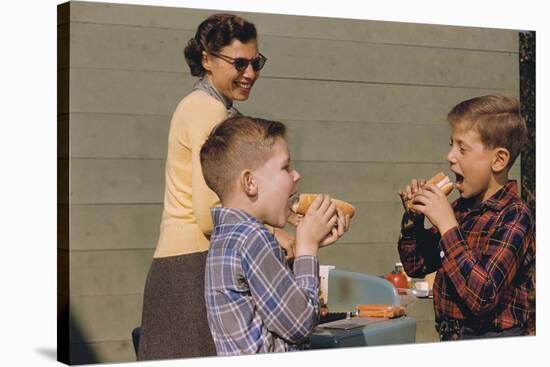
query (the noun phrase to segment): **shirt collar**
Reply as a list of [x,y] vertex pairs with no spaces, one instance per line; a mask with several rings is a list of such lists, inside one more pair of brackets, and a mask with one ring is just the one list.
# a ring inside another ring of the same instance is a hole
[[505,207],[510,201],[518,197],[518,191],[517,184],[515,180],[509,180],[506,184],[482,204],[482,207],[485,206],[495,211],[499,211]]
[[218,91],[208,78],[204,77],[197,81],[193,87],[193,90],[201,90],[203,91],[223,104],[226,108],[229,116],[233,116],[240,115],[240,113],[233,105],[233,101],[222,94]]
[[457,209],[462,211],[473,210],[482,210],[485,208],[495,211],[499,211],[503,209],[511,200],[518,198],[518,193],[517,182],[514,180],[509,180],[506,184],[495,193],[488,199],[482,203],[479,207],[473,209],[473,204],[476,199],[464,199],[460,198],[457,202]]
[[211,209],[214,227],[221,224],[232,224],[242,222],[255,222],[260,223],[257,219],[248,213],[241,209],[234,208],[220,207],[215,207]]

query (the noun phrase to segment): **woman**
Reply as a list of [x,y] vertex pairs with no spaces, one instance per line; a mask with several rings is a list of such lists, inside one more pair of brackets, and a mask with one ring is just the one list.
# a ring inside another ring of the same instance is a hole
[[[145,285],[140,342],[138,350],[138,360],[207,356],[216,354],[207,321],[204,297],[204,268],[212,226],[210,208],[219,205],[219,199],[205,184],[201,169],[199,157],[200,147],[214,126],[228,117],[239,113],[233,106],[233,101],[246,101],[267,59],[258,52],[256,28],[253,24],[237,16],[226,14],[216,14],[203,21],[199,26],[194,37],[190,39],[184,53],[192,75],[200,77],[193,89],[178,105],[171,119],[165,177],[165,196],[159,239]],[[278,228],[274,234],[291,257],[293,237]]]

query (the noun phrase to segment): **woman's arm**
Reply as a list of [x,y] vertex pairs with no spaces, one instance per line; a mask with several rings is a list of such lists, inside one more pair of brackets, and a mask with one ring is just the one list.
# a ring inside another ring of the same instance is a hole
[[181,118],[185,119],[185,127],[191,152],[192,166],[192,201],[193,211],[198,225],[202,232],[207,236],[211,234],[213,226],[210,209],[220,205],[220,201],[217,195],[207,186],[203,176],[200,160],[200,149],[213,128],[227,117],[227,112],[223,104],[201,92],[197,92],[189,102],[187,108],[183,109]]

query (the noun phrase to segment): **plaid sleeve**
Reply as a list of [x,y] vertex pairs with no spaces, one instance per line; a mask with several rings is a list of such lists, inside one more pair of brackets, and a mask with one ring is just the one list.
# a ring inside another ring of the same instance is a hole
[[257,305],[257,310],[264,324],[268,330],[278,335],[289,342],[297,344],[302,342],[312,331],[318,323],[319,302],[318,298],[319,280],[318,275],[319,267],[317,258],[313,256],[299,256],[294,261],[294,274],[285,266],[284,259],[278,257],[275,249],[279,247],[274,238],[265,231],[258,231],[251,236],[243,248],[242,265],[252,295]]
[[503,211],[495,224],[495,229],[487,244],[478,244],[482,251],[472,251],[466,239],[458,227],[452,228],[443,235],[441,241],[442,252],[441,253],[443,269],[455,287],[458,293],[469,309],[475,314],[481,314],[491,311],[498,303],[503,290],[512,283],[527,247],[527,238],[530,234],[531,218],[528,212],[521,206],[512,206]]
[[424,222],[415,224],[412,228],[402,228],[398,242],[398,252],[405,271],[410,277],[424,277],[425,275],[433,272],[441,266],[441,262],[439,258],[439,246],[438,248],[439,235],[433,227],[429,229],[424,229]]

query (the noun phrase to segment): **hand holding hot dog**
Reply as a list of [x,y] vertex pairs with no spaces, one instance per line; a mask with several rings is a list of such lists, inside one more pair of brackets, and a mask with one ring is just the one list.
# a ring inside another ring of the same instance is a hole
[[[423,221],[424,216],[428,217],[431,223],[443,233],[454,226],[456,222],[452,209],[446,198],[452,191],[454,186],[448,177],[443,172],[439,172],[426,182],[423,180],[412,179],[410,184],[406,186],[404,190],[399,193],[404,209],[410,214],[410,218],[404,225],[405,229],[413,225],[413,220],[418,222]],[[449,213],[452,214],[449,218]]]
[[434,184],[429,183],[424,185],[416,194],[412,199],[413,209],[418,212],[426,216],[431,223],[438,229],[441,235],[442,235],[450,229],[458,225],[452,208],[448,201],[445,193],[438,187]]

